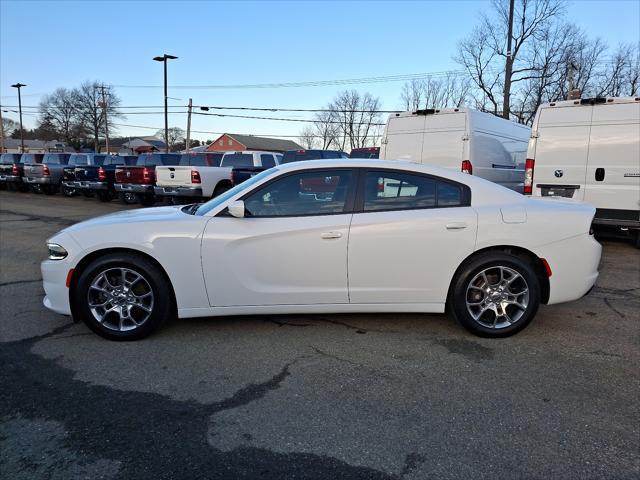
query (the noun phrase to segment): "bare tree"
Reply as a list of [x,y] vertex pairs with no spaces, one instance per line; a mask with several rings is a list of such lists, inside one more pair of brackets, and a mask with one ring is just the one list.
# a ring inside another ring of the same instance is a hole
[[93,134],[94,149],[97,153],[99,146],[99,138],[105,134],[105,114],[109,125],[108,126],[110,132],[114,130],[113,120],[124,116],[116,109],[120,106],[121,100],[113,91],[112,87],[104,85],[96,81],[86,81],[80,87],[78,91],[78,108],[84,122]]
[[[471,35],[459,44],[456,59],[465,69],[481,93],[477,98],[495,114],[499,113],[505,118],[510,118],[510,107],[512,91],[515,84],[529,80],[537,74],[529,58],[543,31],[557,19],[561,17],[564,11],[564,0],[515,0],[512,34],[509,42],[510,21],[510,0],[493,0],[492,15],[483,14],[480,26],[475,28]],[[511,44],[511,50],[507,51],[507,43]]]
[[166,143],[169,147],[171,149],[175,147],[181,143],[185,142],[186,133],[182,128],[178,127],[170,127],[168,130],[168,138],[165,138],[165,133],[164,129],[158,130],[155,135],[158,137],[163,138]]
[[19,124],[18,122],[6,117],[2,117],[1,122],[2,120],[2,129],[5,136],[6,137],[10,137],[14,130],[18,130],[19,132]]
[[443,78],[434,78],[430,77],[424,80],[414,79],[404,84],[401,93],[401,100],[406,111],[415,111],[420,109],[458,107],[466,103],[470,92],[471,86],[469,80],[455,75],[448,75]]
[[75,89],[71,90],[64,88],[58,88],[52,94],[44,96],[39,105],[40,116],[39,121],[39,126],[46,124],[48,128],[52,128],[69,144],[78,144],[85,136],[87,132],[87,128],[77,106],[79,102],[79,92]]
[[334,147],[339,149],[339,130],[335,113],[331,111],[325,111],[321,112],[317,112],[314,118],[313,129],[319,146],[323,149],[328,149]]
[[634,96],[638,94],[639,81],[640,77],[640,44],[636,45],[628,44],[620,44],[612,56],[610,61],[600,73],[595,90],[596,96]]
[[302,146],[307,149],[312,149],[316,144],[316,131],[313,125],[306,125],[302,130],[299,135],[299,141]]
[[351,149],[356,148],[365,147],[373,144],[376,124],[380,122],[380,100],[368,93],[361,94],[355,90],[345,90],[337,95],[329,106],[329,110],[333,111],[339,130],[339,141],[340,149],[344,150],[348,144]]

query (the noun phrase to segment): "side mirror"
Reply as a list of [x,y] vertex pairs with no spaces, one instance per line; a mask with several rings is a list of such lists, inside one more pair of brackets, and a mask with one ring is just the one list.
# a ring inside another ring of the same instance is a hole
[[232,202],[228,207],[228,211],[231,216],[238,218],[244,218],[245,216],[245,208],[244,201],[240,200],[239,200]]

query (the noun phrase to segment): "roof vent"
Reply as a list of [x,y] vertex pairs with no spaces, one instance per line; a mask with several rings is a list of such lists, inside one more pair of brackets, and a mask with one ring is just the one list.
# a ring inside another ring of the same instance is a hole
[[413,114],[420,115],[428,115],[436,113],[436,110],[434,109],[424,109],[420,110],[416,110]]

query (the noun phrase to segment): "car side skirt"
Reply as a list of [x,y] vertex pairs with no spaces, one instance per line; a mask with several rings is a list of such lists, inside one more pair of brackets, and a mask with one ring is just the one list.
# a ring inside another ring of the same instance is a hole
[[325,304],[303,305],[276,305],[242,306],[199,308],[188,308],[178,309],[178,318],[204,317],[211,316],[281,314],[322,314],[345,313],[445,313],[445,303],[380,304]]

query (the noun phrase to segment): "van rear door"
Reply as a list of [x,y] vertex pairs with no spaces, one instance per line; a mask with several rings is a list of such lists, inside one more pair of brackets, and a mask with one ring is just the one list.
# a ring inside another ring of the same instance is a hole
[[[640,196],[640,101],[630,103],[610,103],[594,106],[593,110],[584,200],[593,204],[599,210],[595,217],[623,220],[639,220],[638,215]],[[628,211],[627,217],[622,211]]]
[[425,123],[426,116],[414,114],[409,115],[403,114],[396,116],[393,113],[388,120],[383,141],[380,158],[387,160],[402,160],[421,163]]
[[533,134],[536,138],[534,179],[535,187],[534,195],[551,196],[563,196],[580,200],[584,200],[586,170],[589,147],[589,138],[593,106],[587,105],[541,108],[537,128]]

